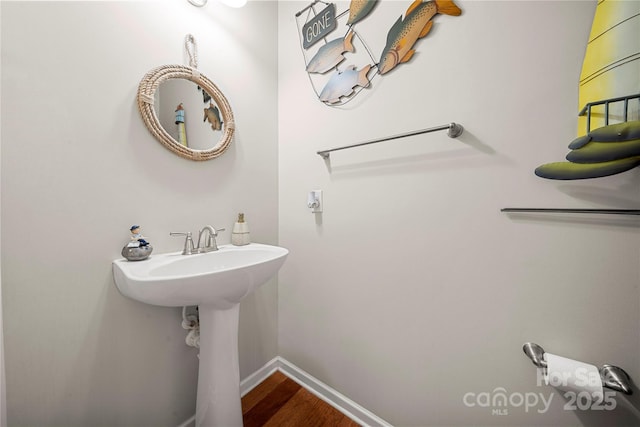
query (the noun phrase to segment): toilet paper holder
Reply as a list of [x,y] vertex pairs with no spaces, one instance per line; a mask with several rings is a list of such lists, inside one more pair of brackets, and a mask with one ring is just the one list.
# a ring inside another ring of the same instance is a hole
[[[602,379],[603,386],[608,388],[628,395],[632,395],[632,389],[630,383],[630,376],[621,368],[616,366],[605,364],[598,370]],[[544,357],[545,350],[537,344],[529,342],[524,344],[523,349],[524,353],[532,360],[533,364],[539,368],[547,368],[547,363]]]

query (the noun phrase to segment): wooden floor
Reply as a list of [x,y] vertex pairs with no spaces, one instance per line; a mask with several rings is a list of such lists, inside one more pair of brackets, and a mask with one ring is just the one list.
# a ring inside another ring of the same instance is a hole
[[314,395],[280,372],[276,371],[242,398],[242,404],[244,427],[258,427],[262,426],[277,427],[318,427],[322,426],[333,427],[360,427],[357,423]]

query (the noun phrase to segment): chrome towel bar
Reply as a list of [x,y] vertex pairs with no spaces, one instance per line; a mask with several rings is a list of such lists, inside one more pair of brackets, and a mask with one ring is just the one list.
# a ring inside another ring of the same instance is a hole
[[367,145],[411,136],[438,131],[447,130],[448,132],[448,136],[452,138],[456,138],[462,134],[464,130],[462,125],[452,122],[452,123],[445,125],[419,130],[409,132],[363,142],[341,147],[340,147],[319,151],[316,153],[325,159],[329,159],[331,151],[332,152]]
[[[629,395],[632,395],[632,389],[630,383],[630,377],[623,369],[616,366],[605,364],[599,371],[602,381],[604,387]],[[524,353],[532,360],[533,364],[539,368],[546,369],[547,363],[544,358],[544,349],[537,344],[529,342],[524,344],[523,349]]]
[[502,208],[500,212],[511,213],[571,213],[594,214],[621,215],[640,215],[640,210],[632,209],[576,209],[554,208]]

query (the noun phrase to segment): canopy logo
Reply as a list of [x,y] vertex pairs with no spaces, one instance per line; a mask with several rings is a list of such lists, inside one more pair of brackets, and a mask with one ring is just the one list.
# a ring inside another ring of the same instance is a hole
[[[555,393],[551,392],[546,397],[544,393],[531,392],[519,393],[521,392],[508,393],[504,387],[497,387],[492,392],[466,393],[463,397],[463,404],[470,408],[477,407],[490,409],[493,416],[502,416],[509,415],[509,408],[524,408],[525,413],[534,410],[543,415],[549,410]],[[562,393],[565,402],[563,408],[568,411],[585,410],[614,410],[617,405],[614,391],[594,392],[584,391],[567,391]]]
[[497,415],[501,416],[508,415],[508,407],[516,408],[523,407],[527,413],[531,410],[535,409],[538,413],[546,413],[551,405],[553,394],[550,394],[546,400],[544,393],[528,392],[524,393],[516,392],[508,394],[505,388],[499,387],[490,392],[482,392],[478,393],[470,392],[466,393],[463,397],[463,402],[466,407],[474,407],[491,408],[492,415]]

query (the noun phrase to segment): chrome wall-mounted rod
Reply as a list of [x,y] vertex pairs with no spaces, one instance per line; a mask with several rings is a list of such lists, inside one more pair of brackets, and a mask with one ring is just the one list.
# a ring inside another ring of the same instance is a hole
[[640,215],[640,210],[630,209],[575,209],[553,208],[502,208],[500,212],[511,213],[570,213],[593,214],[623,215]]
[[[599,371],[602,381],[603,386],[612,390],[620,392],[628,395],[632,395],[632,389],[630,383],[630,377],[623,369],[616,366],[605,364]],[[544,357],[545,350],[542,347],[534,343],[529,342],[524,344],[523,349],[524,353],[532,360],[533,364],[539,368],[546,369],[547,367],[547,363]]]
[[455,138],[459,136],[463,133],[464,129],[462,125],[453,122],[449,124],[426,129],[419,130],[377,139],[345,146],[319,151],[316,153],[325,159],[329,159],[331,152],[377,143],[421,134],[445,130],[448,130],[448,137]]

